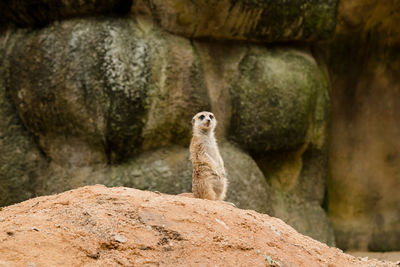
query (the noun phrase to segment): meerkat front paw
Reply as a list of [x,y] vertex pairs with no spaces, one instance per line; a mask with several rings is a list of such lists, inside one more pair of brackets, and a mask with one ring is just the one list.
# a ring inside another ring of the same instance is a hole
[[226,201],[221,200],[221,202],[222,202],[231,206],[235,208],[237,208],[237,207],[234,203]]

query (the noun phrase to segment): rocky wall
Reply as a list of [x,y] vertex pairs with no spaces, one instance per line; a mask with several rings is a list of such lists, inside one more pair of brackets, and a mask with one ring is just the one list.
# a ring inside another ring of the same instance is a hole
[[400,4],[396,1],[341,1],[336,36],[323,50],[328,52],[326,56],[332,87],[332,120],[329,145],[330,151],[330,173],[328,181],[328,194],[327,203],[328,213],[332,221],[338,246],[345,249],[383,251],[400,249],[400,173],[400,144],[399,140],[400,128],[400,62],[400,33],[398,25],[400,18]]
[[[243,208],[253,209],[283,218],[301,231],[330,244],[334,243],[333,234],[328,220],[321,206],[325,189],[326,157],[326,116],[329,104],[327,80],[307,48],[279,47],[240,43],[220,43],[204,40],[192,40],[169,33],[154,18],[133,14],[128,17],[89,17],[50,22],[45,27],[34,29],[8,28],[2,39],[2,47],[5,51],[1,69],[3,99],[7,104],[22,133],[9,134],[20,139],[1,143],[8,154],[4,155],[1,165],[13,171],[4,172],[1,185],[8,194],[2,200],[3,205],[23,200],[33,195],[55,193],[87,184],[102,183],[112,186],[122,185],[174,194],[189,191],[191,186],[191,167],[188,155],[188,147],[191,135],[191,116],[201,110],[212,110],[220,122],[217,133],[230,180],[228,199]],[[317,196],[311,189],[309,194],[303,190],[310,183],[318,185]],[[16,147],[23,154],[13,162],[7,161],[15,152]],[[29,180],[22,180],[20,172],[30,174]],[[27,156],[36,152],[35,162]],[[10,127],[4,126],[1,131],[11,131]],[[279,155],[272,160],[268,155]]]

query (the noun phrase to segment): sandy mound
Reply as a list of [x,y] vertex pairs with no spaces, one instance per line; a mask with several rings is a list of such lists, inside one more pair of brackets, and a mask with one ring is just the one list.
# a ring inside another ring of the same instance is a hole
[[0,266],[185,266],[358,266],[396,266],[391,262],[386,262],[356,258],[300,234],[280,220],[248,210],[242,210],[223,203],[155,193],[126,188],[112,188],[96,185],[81,188],[53,196],[39,197],[0,210]]

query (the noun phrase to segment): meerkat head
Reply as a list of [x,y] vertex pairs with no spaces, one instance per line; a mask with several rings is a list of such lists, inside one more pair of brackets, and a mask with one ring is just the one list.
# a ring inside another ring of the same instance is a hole
[[197,113],[193,118],[192,121],[193,128],[193,132],[200,133],[206,133],[213,132],[217,124],[217,121],[213,113],[205,111]]

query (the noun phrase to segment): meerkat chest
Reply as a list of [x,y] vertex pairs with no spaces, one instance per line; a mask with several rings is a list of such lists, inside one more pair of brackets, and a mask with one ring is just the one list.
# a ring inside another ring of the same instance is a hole
[[205,149],[206,152],[212,159],[217,161],[219,156],[219,154],[216,148],[212,146],[206,146]]
[[[222,162],[221,156],[220,156],[216,141],[212,139],[210,139],[205,142],[204,143],[204,150],[213,161],[216,165],[221,165],[221,160]],[[220,167],[222,166],[218,166],[216,167]]]

